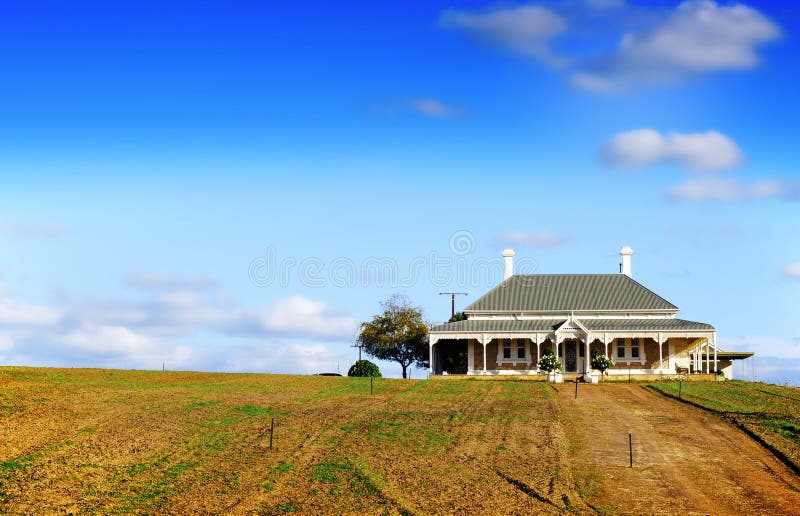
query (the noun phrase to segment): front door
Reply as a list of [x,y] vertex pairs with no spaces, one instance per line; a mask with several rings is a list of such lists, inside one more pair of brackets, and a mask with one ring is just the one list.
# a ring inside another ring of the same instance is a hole
[[573,340],[567,340],[565,343],[565,372],[577,372],[577,342]]

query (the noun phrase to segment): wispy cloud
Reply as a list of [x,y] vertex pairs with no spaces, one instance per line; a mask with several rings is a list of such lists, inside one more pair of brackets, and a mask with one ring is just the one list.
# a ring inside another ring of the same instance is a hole
[[761,180],[751,183],[747,183],[739,179],[731,177],[706,177],[695,179],[690,179],[667,191],[667,197],[676,201],[699,202],[709,201],[732,202],[762,199],[772,199],[795,200],[800,199],[800,184],[791,181],[770,179]]
[[596,9],[614,9],[621,8],[626,6],[626,0],[584,0],[584,2],[588,7]]
[[440,18],[440,25],[445,28],[463,30],[478,40],[502,47],[534,58],[551,66],[562,66],[565,60],[553,54],[550,48],[550,41],[563,32],[567,26],[566,20],[553,11],[541,6],[529,5],[517,7],[496,9],[480,12],[474,12],[450,10],[443,13]]
[[708,131],[704,133],[683,133],[671,132],[664,135],[653,129],[644,128],[616,134],[601,150],[601,156],[609,165],[621,168],[641,168],[665,164],[674,164],[695,170],[712,170],[732,167],[743,161],[743,155],[735,142],[728,137],[715,131]]
[[148,290],[211,290],[217,288],[216,282],[211,278],[200,276],[172,276],[159,273],[141,272],[137,272],[129,275],[126,281],[128,285]]
[[60,237],[68,231],[68,227],[60,223],[29,221],[30,220],[6,220],[0,222],[0,234],[17,237],[46,238]]
[[713,1],[703,0],[691,0],[680,4],[664,21],[647,31],[625,34],[619,46],[613,54],[598,59],[571,75],[570,81],[575,87],[596,92],[614,92],[623,91],[644,83],[664,83],[673,82],[700,73],[728,70],[740,70],[752,68],[759,63],[757,48],[782,36],[779,27],[756,10],[743,4],[720,5]]
[[787,264],[784,268],[784,273],[786,277],[796,279],[800,279],[800,261],[796,261],[798,262],[794,262]]
[[[571,85],[579,89],[600,93],[623,92],[642,85],[674,83],[702,74],[722,71],[751,69],[758,65],[760,48],[779,39],[783,33],[776,24],[754,8],[738,3],[728,5],[709,0],[688,0],[669,10],[636,9],[640,29],[621,34],[619,45],[605,52],[588,57],[569,44],[562,47],[574,51],[571,57],[564,51],[557,54],[552,50],[553,40],[560,38],[589,33],[581,24],[587,24],[589,19],[574,12],[569,3],[551,8],[535,5],[499,8],[482,11],[448,10],[439,19],[440,27],[464,31],[479,41],[532,57],[565,72]],[[610,27],[620,26],[621,14],[632,12],[624,0],[582,0],[581,8],[596,13],[591,19],[592,24],[598,23],[596,17],[601,15]],[[641,20],[655,20],[643,26]]]
[[461,110],[448,105],[438,100],[430,98],[423,99],[416,99],[409,102],[409,107],[413,110],[428,117],[435,118],[449,118],[457,116],[461,114]]
[[8,327],[41,327],[51,326],[57,323],[63,316],[63,311],[56,308],[28,303],[23,301],[12,299],[0,299],[0,325]]
[[498,245],[507,246],[540,247],[554,247],[568,243],[571,239],[568,235],[562,234],[558,234],[548,231],[525,231],[511,230],[496,236],[495,241]]
[[259,310],[242,311],[223,324],[221,328],[226,332],[237,335],[276,335],[284,337],[309,338],[317,340],[351,339],[358,325],[354,319],[338,312],[324,303],[299,296],[294,296],[279,300]]

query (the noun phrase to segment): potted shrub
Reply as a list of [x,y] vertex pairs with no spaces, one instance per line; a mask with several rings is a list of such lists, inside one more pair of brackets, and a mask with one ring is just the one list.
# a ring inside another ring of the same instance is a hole
[[548,381],[555,383],[559,383],[563,382],[563,378],[560,372],[562,366],[552,349],[546,349],[540,358],[538,366],[540,370],[541,370],[548,374]]
[[600,371],[601,377],[604,377],[607,373],[608,369],[614,366],[614,362],[611,358],[606,356],[600,350],[596,349],[592,351],[592,356],[591,365],[592,369]]

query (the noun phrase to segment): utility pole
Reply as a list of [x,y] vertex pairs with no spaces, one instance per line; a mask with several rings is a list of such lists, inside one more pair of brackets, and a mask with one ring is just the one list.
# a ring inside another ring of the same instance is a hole
[[455,296],[457,295],[461,295],[465,296],[469,294],[461,292],[460,292],[440,292],[439,295],[450,295],[451,297],[451,319],[455,314]]
[[358,343],[350,347],[354,347],[358,348],[358,360],[360,361],[362,357],[362,348],[365,346],[361,343]]

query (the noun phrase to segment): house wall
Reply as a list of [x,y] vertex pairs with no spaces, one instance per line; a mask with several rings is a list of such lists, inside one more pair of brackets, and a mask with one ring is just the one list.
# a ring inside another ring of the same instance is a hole
[[667,341],[670,346],[670,349],[674,349],[674,367],[689,368],[691,363],[690,350],[694,348],[695,339],[681,338],[671,338]]
[[[654,370],[659,368],[659,345],[655,339],[647,338],[640,338],[640,356],[643,360],[637,360],[627,357],[621,359],[617,357],[616,340],[608,344],[608,353],[615,363],[613,369],[619,372],[626,371],[630,365],[631,369],[645,369]],[[493,340],[486,346],[486,371],[522,371],[538,369],[536,343],[531,339],[528,344],[529,361],[522,363],[497,363],[499,341]],[[682,367],[689,367],[690,361],[689,353],[695,346],[696,339],[682,338],[670,338],[662,344],[663,369],[670,369],[675,366]],[[483,345],[475,339],[468,339],[468,347],[472,355],[472,371],[483,371]],[[605,353],[607,345],[596,339],[590,343],[589,356],[596,350]],[[556,351],[555,344],[548,339],[539,344],[539,357],[548,349]],[[583,358],[579,357],[578,370],[583,370]],[[720,361],[720,370],[730,365]],[[626,343],[630,344],[630,339],[626,339]],[[669,356],[671,352],[675,352],[673,356]],[[726,371],[728,378],[730,373]]]
[[483,348],[482,344],[475,339],[469,339],[469,349],[471,349],[473,354],[473,366],[474,370],[483,370]]
[[[660,366],[659,346],[657,340],[650,338],[639,338],[639,351],[640,355],[639,359],[628,356],[621,358],[617,356],[617,339],[610,343],[608,347],[608,354],[616,364],[611,369],[628,369],[629,366],[634,369],[658,369]],[[663,368],[669,368],[669,346],[666,341],[662,346],[661,352],[663,355]],[[632,339],[625,339],[626,345],[626,354],[630,354],[630,343]]]
[[497,370],[497,359],[498,343],[496,340],[492,340],[486,347],[487,364],[487,370]]

